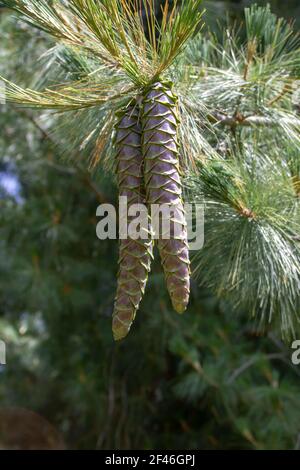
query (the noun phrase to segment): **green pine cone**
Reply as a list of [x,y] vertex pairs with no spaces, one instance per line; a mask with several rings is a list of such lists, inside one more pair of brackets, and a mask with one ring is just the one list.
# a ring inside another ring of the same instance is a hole
[[[179,121],[177,111],[177,99],[169,85],[157,82],[146,92],[143,103],[142,120],[143,133],[142,138],[142,145],[144,160],[144,173],[147,201],[148,205],[156,204],[163,205],[171,211],[169,239],[164,239],[166,234],[165,229],[159,231],[158,246],[163,266],[168,290],[175,310],[179,313],[183,313],[186,309],[188,304],[190,291],[190,267],[186,221],[182,198],[182,186],[179,171],[179,148],[177,138]],[[162,221],[167,217],[161,216]]]
[[[117,291],[113,315],[113,332],[115,340],[119,340],[125,337],[129,331],[134,319],[141,300],[144,293],[153,254],[153,244],[150,232],[150,222],[149,224],[149,231],[141,238],[136,240],[130,237],[120,240],[120,246],[118,282]],[[139,123],[139,112],[136,106],[130,105],[122,114],[116,128],[117,172],[120,196],[126,196],[128,200],[128,209],[134,204],[145,204],[145,196],[143,176],[143,161],[141,149],[141,127]],[[129,225],[133,218],[127,214]]]

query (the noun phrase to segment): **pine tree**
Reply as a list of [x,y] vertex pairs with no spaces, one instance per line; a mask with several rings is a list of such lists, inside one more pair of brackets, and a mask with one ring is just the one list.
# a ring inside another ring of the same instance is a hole
[[[201,19],[199,10],[200,0],[189,0],[177,15],[175,6],[171,11],[166,3],[161,28],[156,23],[154,3],[148,2],[144,4],[148,26],[149,42],[144,31],[143,16],[137,5],[126,6],[124,2],[101,2],[97,5],[92,1],[72,1],[68,3],[69,10],[58,3],[50,6],[46,3],[8,2],[8,5],[17,9],[38,23],[40,27],[58,37],[81,47],[101,59],[106,67],[107,74],[112,68],[116,73],[120,69],[134,84],[136,93],[142,92],[158,77],[169,68],[189,37],[193,34]],[[172,118],[177,121],[174,98],[169,102],[170,115],[159,115],[161,129],[153,129],[147,110],[150,91],[143,104],[142,150],[145,161],[145,185],[146,201],[148,205],[155,203],[167,203],[176,207],[175,219],[180,216],[183,222],[178,240],[172,228],[172,240],[165,242],[161,233],[158,243],[166,275],[167,285],[175,308],[180,314],[186,309],[189,297],[189,259],[187,241],[186,225],[181,197],[177,136],[177,125],[170,122]],[[150,242],[128,240],[120,244],[120,271],[113,325],[115,339],[122,339],[129,330],[145,288],[147,274],[150,268]],[[118,177],[121,195],[126,194],[131,205],[140,201],[143,190],[143,164],[136,153],[139,135],[137,128],[139,116],[135,115],[136,125],[132,121],[135,109],[131,116],[123,112],[117,131]],[[73,89],[72,98],[62,90],[37,95],[29,90],[28,101],[39,99],[37,105],[62,109],[83,107],[75,96],[77,90]],[[171,158],[169,162],[171,172],[167,169],[164,176],[165,182],[159,187],[160,196],[154,197],[155,190],[152,185],[156,184],[161,170],[158,163],[150,164],[156,155],[150,149],[163,146],[164,162]],[[80,25],[76,32],[69,22],[64,22],[64,29],[58,28],[57,19],[63,20],[70,12]],[[110,86],[100,92],[99,103],[115,99],[111,94],[113,81]],[[164,128],[173,127],[173,134],[170,143],[162,138],[166,133]],[[129,155],[133,161],[128,168],[123,162]],[[97,39],[98,53],[96,45],[92,41],[92,35]],[[84,106],[91,106],[86,96]],[[17,95],[13,98],[8,92],[7,96],[18,101]],[[126,95],[125,91],[119,93],[119,97]],[[18,95],[18,88],[11,85]],[[127,93],[130,97],[130,91],[127,85]],[[159,38],[155,37],[159,29]],[[70,84],[65,86],[72,90]],[[129,120],[127,133],[127,118]]]
[[[283,218],[280,233],[285,234],[293,221],[296,231],[297,207],[293,206],[298,172],[298,149],[291,131],[290,117],[297,124],[297,97],[291,103],[289,91],[267,111],[252,105],[258,95],[263,100],[262,89],[269,95],[282,87],[274,74],[272,83],[264,78],[266,58],[253,64],[252,98],[241,101],[253,111],[246,122],[234,114],[237,102],[231,101],[237,78],[244,73],[244,58],[240,59],[235,73],[230,74],[224,88],[219,88],[231,66],[225,63],[223,44],[202,31],[205,41],[191,44],[186,51],[197,78],[191,82],[196,88],[202,80],[201,95],[195,110],[201,133],[192,132],[191,140],[196,137],[201,150],[198,163],[201,173],[182,179],[187,198],[207,199],[206,214],[209,224],[206,241],[210,246],[205,262],[210,271],[200,267],[201,277],[223,296],[220,301],[194,282],[187,316],[174,316],[164,288],[159,263],[154,259],[148,288],[133,332],[123,344],[112,345],[110,327],[114,298],[117,245],[114,241],[97,241],[95,234],[95,208],[99,202],[115,201],[116,191],[110,172],[96,171],[92,176],[83,167],[84,156],[92,154],[99,131],[115,111],[114,102],[108,104],[108,110],[98,107],[56,116],[46,114],[41,120],[37,114],[9,104],[0,107],[0,338],[5,339],[9,353],[9,367],[0,367],[1,424],[0,444],[4,425],[6,441],[12,437],[7,432],[4,407],[28,408],[45,417],[62,433],[68,448],[139,449],[299,449],[299,368],[291,363],[291,348],[280,340],[273,322],[265,335],[257,336],[244,301],[252,308],[257,286],[248,285],[244,276],[240,285],[223,284],[226,277],[225,263],[230,268],[240,234],[239,221],[258,222],[258,214],[253,219],[251,201],[260,207],[260,218],[265,217],[265,235],[271,219]],[[46,86],[44,80],[63,82],[67,78],[77,80],[90,68],[83,57],[74,56],[59,48],[49,68],[45,51],[50,45],[47,36],[34,30],[12,16],[5,23],[0,15],[1,33],[0,73],[27,87],[42,62],[39,58],[42,54],[47,64],[39,81],[35,78],[31,87]],[[183,68],[177,64],[172,79],[179,98],[181,119],[178,138],[185,143],[186,129],[191,121],[184,109],[194,107],[194,90],[189,81],[189,96],[184,101],[175,77]],[[255,250],[256,259],[244,258],[248,272],[239,271],[265,285],[267,273]],[[286,67],[291,77],[297,76],[295,48]],[[19,181],[17,194],[4,188],[7,176]],[[55,118],[62,126],[55,136],[47,131]],[[238,315],[223,298],[224,293],[234,303],[239,303]],[[116,157],[109,139],[105,151],[110,159]],[[189,156],[191,149],[180,144],[180,152],[183,159]],[[279,251],[271,249],[266,257],[272,264]],[[15,416],[11,431],[24,429]],[[273,109],[280,111],[287,124],[274,117]],[[62,147],[66,158],[71,152],[73,160],[68,163],[60,157]],[[256,164],[257,182],[253,177],[251,162]],[[59,138],[60,146],[54,147],[50,141]],[[243,35],[237,50],[241,52],[245,39]],[[297,240],[292,233],[291,242],[295,248]],[[293,285],[288,269],[287,285]],[[249,254],[246,242],[240,249]],[[247,166],[242,165],[240,159],[247,157]],[[257,88],[257,68],[261,73]],[[207,63],[213,64],[208,74]],[[216,97],[224,104],[217,106]]]
[[[32,107],[74,112],[74,118],[86,115],[87,131],[81,147],[91,152],[94,165],[105,153],[106,163],[112,161],[112,134],[116,112],[133,98],[143,96],[142,111],[142,150],[145,163],[144,181],[147,202],[176,199],[176,208],[182,223],[180,240],[158,241],[168,287],[175,309],[181,312],[186,308],[189,295],[189,264],[184,215],[182,207],[179,167],[185,172],[184,188],[189,199],[206,204],[206,246],[196,256],[194,269],[203,283],[219,295],[226,296],[236,308],[246,310],[259,319],[260,325],[265,325],[273,319],[280,324],[283,334],[287,336],[294,333],[299,320],[299,241],[298,162],[299,127],[297,93],[297,80],[299,69],[299,39],[289,23],[272,15],[269,7],[252,7],[245,10],[246,38],[239,38],[236,32],[226,29],[224,37],[198,31],[201,20],[200,1],[190,0],[170,11],[166,3],[161,24],[157,23],[153,2],[144,1],[145,17],[134,3],[130,6],[121,0],[94,2],[90,0],[71,0],[67,2],[23,1],[8,0],[4,3],[22,13],[30,22],[51,35],[59,42],[49,55],[59,69],[65,66],[70,71],[62,85],[35,91],[7,82],[6,99]],[[161,169],[161,160],[148,143],[151,137],[161,154],[167,153],[171,166]],[[156,107],[168,105],[163,119],[148,102],[150,96],[154,102],[159,95],[162,100]],[[144,291],[145,272],[138,282]],[[169,81],[173,82],[174,92],[164,85]],[[175,111],[176,95],[178,99],[179,121]],[[155,111],[148,120],[148,107]],[[137,297],[133,303],[134,311],[138,304]],[[76,80],[68,81],[72,73]],[[181,158],[176,162],[178,149]],[[169,154],[165,150],[169,142]]]

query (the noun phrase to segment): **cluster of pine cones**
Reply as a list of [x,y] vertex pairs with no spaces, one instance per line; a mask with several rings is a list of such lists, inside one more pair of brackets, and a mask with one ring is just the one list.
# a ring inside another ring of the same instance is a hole
[[[157,241],[168,290],[175,310],[179,313],[185,312],[189,300],[190,286],[190,267],[186,223],[182,197],[182,187],[179,172],[179,148],[177,139],[179,122],[177,108],[177,99],[169,83],[157,82],[146,89],[140,104],[133,102],[120,113],[116,129],[117,168],[119,195],[127,197],[128,209],[134,204],[145,204],[149,208],[147,233],[138,239],[128,238],[120,240],[120,247],[118,285],[113,315],[113,333],[116,341],[125,337],[129,331],[144,293],[153,254],[153,231],[151,225],[150,208],[154,204],[171,206],[170,235],[169,239],[160,234]],[[132,219],[127,213],[128,225]]]

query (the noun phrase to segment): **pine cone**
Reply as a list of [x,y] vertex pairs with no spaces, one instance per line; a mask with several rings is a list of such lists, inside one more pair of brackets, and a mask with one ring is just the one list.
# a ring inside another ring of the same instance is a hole
[[175,310],[179,313],[183,313],[186,309],[189,300],[190,286],[190,267],[186,223],[182,197],[182,186],[179,171],[179,150],[177,135],[179,121],[177,111],[177,99],[169,85],[158,82],[152,85],[145,94],[143,103],[142,120],[143,133],[142,138],[142,144],[144,159],[144,174],[146,190],[147,205],[158,204],[165,204],[171,211],[170,239],[164,239],[164,230],[159,232],[158,246],[165,274],[168,290]]
[[[129,235],[127,239],[120,240],[120,246],[118,284],[113,315],[113,332],[115,340],[119,340],[125,337],[128,333],[134,319],[145,289],[153,253],[153,243],[149,232],[145,234],[145,238],[133,239]],[[131,105],[126,110],[121,113],[119,122],[116,126],[117,172],[119,188],[119,195],[128,197],[128,211],[132,204],[145,204],[145,195],[143,179],[143,161],[141,149],[141,127],[139,123],[139,112],[137,106]],[[134,218],[127,215],[129,224]]]

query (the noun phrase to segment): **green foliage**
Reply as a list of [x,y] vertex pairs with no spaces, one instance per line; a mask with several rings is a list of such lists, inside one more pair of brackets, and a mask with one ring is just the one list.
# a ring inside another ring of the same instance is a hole
[[[210,33],[193,41],[180,64],[182,75],[177,81],[182,87],[180,94],[183,105],[192,110],[194,121],[200,125],[202,130],[202,142],[198,140],[198,148],[203,148],[197,170],[187,177],[188,197],[205,204],[205,248],[195,256],[195,270],[203,284],[212,288],[216,294],[227,297],[236,308],[243,308],[258,319],[258,324],[263,327],[272,321],[280,325],[284,336],[288,337],[299,331],[299,288],[300,284],[299,231],[299,135],[300,121],[298,115],[299,36],[285,20],[275,18],[269,7],[261,8],[254,6],[246,10],[246,38],[243,42],[235,30],[227,29],[222,40]],[[266,31],[261,24],[269,24]]]
[[290,176],[279,160],[268,159],[263,152],[244,146],[238,157],[217,162],[213,161],[201,167],[198,176],[191,181],[191,190],[193,194],[202,194],[205,198],[206,210],[205,231],[206,235],[205,248],[196,255],[196,269],[203,284],[211,287],[218,295],[227,296],[237,308],[243,308],[253,316],[257,316],[262,326],[274,320],[279,322],[284,335],[295,334],[294,326],[298,332],[299,314],[300,256],[298,239],[299,227],[299,207]]
[[[205,249],[198,254],[197,270],[201,278],[220,295],[227,295],[235,306],[244,305],[251,315],[257,315],[261,326],[274,319],[281,325],[284,337],[294,334],[299,315],[299,243],[297,234],[299,229],[299,171],[297,145],[299,141],[299,121],[297,113],[297,76],[299,69],[299,37],[285,20],[277,19],[270,11],[269,6],[262,8],[255,5],[245,11],[246,27],[246,38],[243,42],[235,31],[227,28],[221,42],[211,33],[199,34],[169,71],[180,97],[181,125],[180,129],[182,164],[188,168],[192,182],[191,197],[196,200],[205,201],[207,208],[206,232],[208,241]],[[109,166],[113,166],[112,132],[116,110],[140,90],[136,83],[144,84],[142,60],[148,60],[148,54],[144,55],[146,44],[150,52],[152,69],[157,55],[160,71],[170,65],[161,49],[171,33],[167,31],[173,24],[178,36],[172,47],[177,49],[176,56],[181,50],[180,31],[186,31],[184,42],[194,31],[191,14],[199,7],[199,2],[187,2],[179,14],[175,10],[164,11],[161,26],[157,25],[153,7],[145,8],[150,38],[149,43],[143,32],[142,14],[119,2],[70,2],[65,6],[54,4],[41,9],[39,17],[36,2],[13,2],[13,6],[40,24],[52,25],[60,18],[69,29],[69,23],[64,20],[60,8],[66,9],[65,14],[75,14],[86,27],[78,28],[83,41],[92,32],[110,57],[126,57],[140,77],[132,88],[123,75],[108,67],[104,58],[101,68],[92,69],[97,65],[83,54],[80,60],[66,49],[55,59],[56,67],[64,67],[69,76],[80,75],[81,80],[38,92],[21,88],[7,81],[6,97],[18,103],[67,111],[74,110],[72,118],[67,117],[67,126],[62,126],[63,132],[72,139],[73,132],[65,132],[74,126],[75,136],[79,126],[87,132],[81,145],[76,137],[71,146],[66,138],[60,141],[67,148],[92,152],[91,162],[94,166],[105,153]],[[130,53],[132,44],[138,47],[135,54],[141,62],[137,63]],[[107,15],[111,18],[106,27],[100,28]],[[138,31],[142,34],[144,44],[139,44]],[[219,256],[213,257],[214,250],[218,247]],[[236,173],[236,179],[229,177],[231,171]],[[127,67],[119,64],[128,76]],[[262,27],[263,23],[268,25],[267,33]],[[195,166],[200,174],[193,176]],[[227,230],[225,217],[232,230]],[[158,46],[156,36],[157,27],[159,31]],[[48,31],[55,36],[52,26]],[[84,114],[84,107],[91,108]],[[198,14],[196,24],[201,20]]]
[[[186,42],[194,33],[201,20],[200,7],[202,0],[186,0],[177,12],[177,1],[174,2],[174,6],[170,9],[169,2],[165,2],[161,24],[157,23],[154,1],[148,0],[127,2],[123,0],[102,0],[98,2],[91,0],[70,0],[66,2],[58,0],[51,2],[44,0],[5,0],[4,4],[23,14],[30,24],[43,30],[67,46],[78,49],[83,53],[87,53],[113,69],[123,71],[137,85],[146,85],[157,78],[164,71],[169,67],[175,58],[181,51]],[[143,12],[145,12],[148,35],[148,39],[145,35]],[[45,108],[50,105],[45,101]]]
[[[291,35],[285,50],[268,55],[265,46],[275,41],[271,30],[248,65],[246,81],[244,77],[248,43],[235,34],[226,33],[223,43],[207,32],[191,42],[186,52],[168,72],[180,96],[181,126],[181,150],[184,161],[194,156],[195,167],[186,180],[187,197],[204,202],[206,211],[205,248],[196,255],[201,286],[194,280],[190,306],[185,317],[174,316],[158,264],[154,267],[134,332],[124,344],[114,345],[110,331],[117,269],[117,242],[97,240],[95,212],[98,202],[116,201],[116,190],[111,174],[100,169],[92,175],[86,171],[86,154],[91,158],[97,143],[101,150],[103,124],[131,94],[111,100],[103,105],[56,115],[41,115],[8,105],[0,107],[0,174],[14,175],[20,183],[21,194],[8,196],[2,187],[0,194],[0,338],[7,342],[8,364],[0,369],[0,406],[31,409],[47,418],[62,434],[67,447],[123,449],[143,448],[194,449],[299,449],[299,367],[292,365],[290,344],[281,342],[277,323],[287,336],[291,329],[298,333],[297,318],[299,311],[299,104],[293,100],[291,84],[297,79],[299,51]],[[107,74],[87,48],[54,46],[43,32],[38,34],[20,22],[5,17],[1,22],[0,74],[38,91],[57,83],[77,83],[79,96],[95,99],[93,91],[80,89],[88,74],[90,88]],[[124,74],[120,72],[116,81],[115,95],[126,90]],[[260,337],[249,314],[254,312],[265,328]],[[103,156],[112,164],[111,140],[104,142]],[[72,166],[60,158],[61,153],[73,158]],[[28,61],[22,62],[19,51],[22,44]],[[51,129],[58,121],[59,127],[53,136]],[[212,296],[211,288],[221,296],[221,300]],[[259,13],[253,8],[252,25]],[[268,15],[270,26],[276,24]]]

